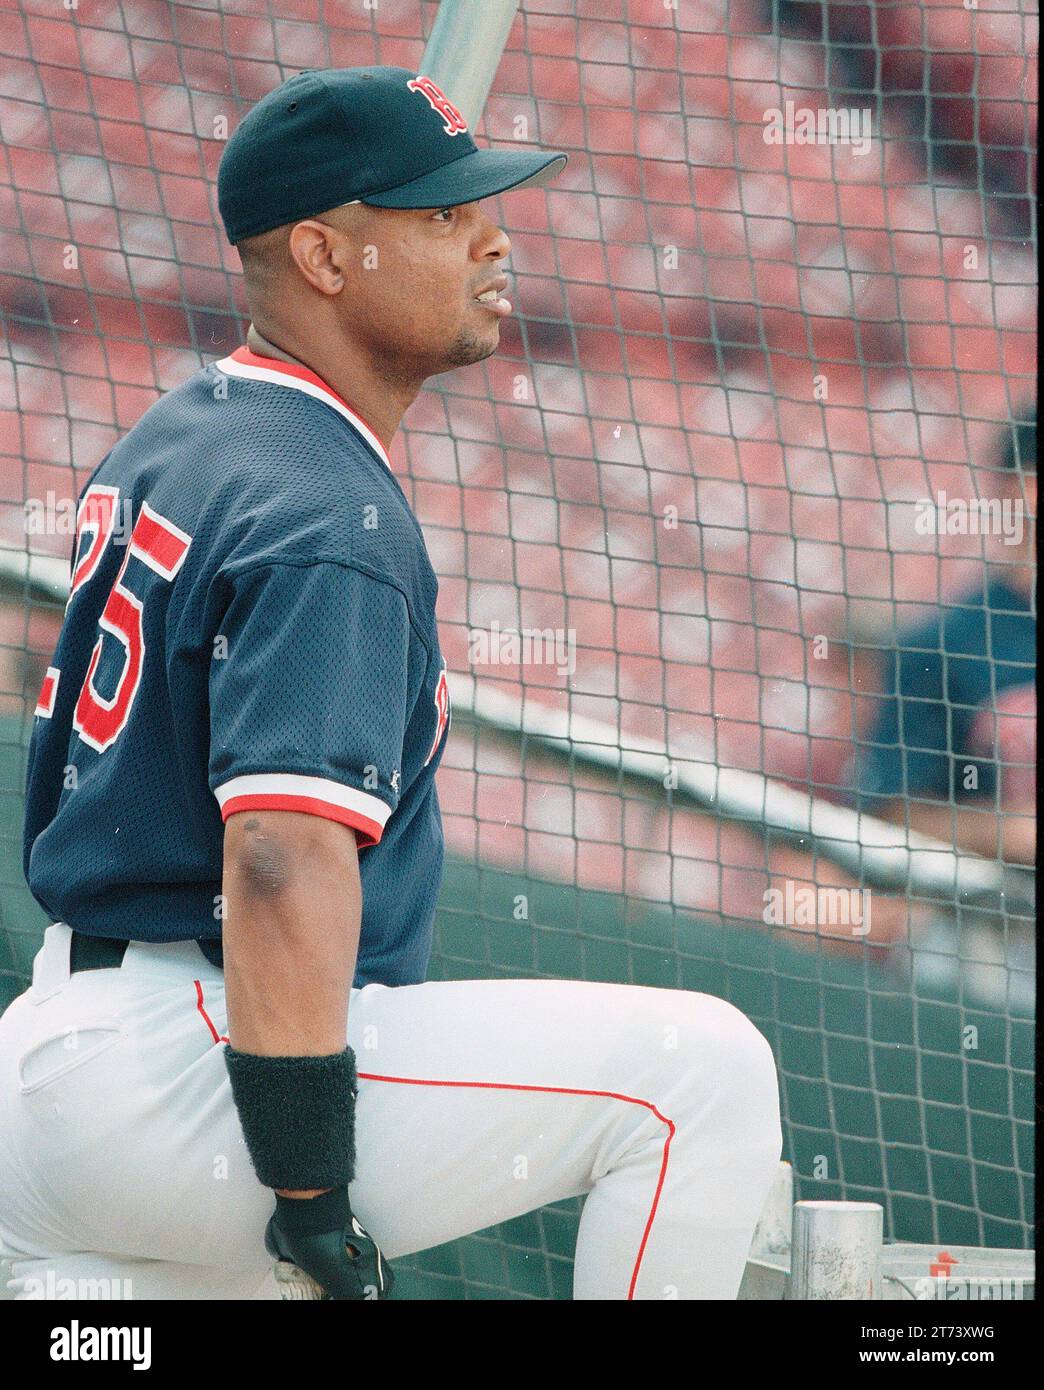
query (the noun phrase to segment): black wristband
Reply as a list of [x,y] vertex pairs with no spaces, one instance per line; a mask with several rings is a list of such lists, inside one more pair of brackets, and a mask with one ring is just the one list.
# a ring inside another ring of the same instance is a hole
[[265,1186],[290,1190],[344,1187],[353,1180],[355,1165],[354,1113],[357,1082],[353,1049],[326,1056],[273,1057],[242,1053],[228,1045],[225,1049],[226,1064],[248,1151],[259,1180]]
[[351,1212],[347,1188],[340,1186],[310,1199],[290,1198],[276,1194],[276,1216],[281,1230],[290,1235],[316,1235],[331,1231],[343,1232],[348,1225]]

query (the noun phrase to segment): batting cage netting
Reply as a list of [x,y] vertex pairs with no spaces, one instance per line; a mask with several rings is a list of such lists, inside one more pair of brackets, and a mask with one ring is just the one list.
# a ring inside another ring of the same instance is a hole
[[[478,130],[479,141],[536,143],[571,154],[558,182],[489,203],[511,240],[514,312],[492,359],[432,380],[408,413],[391,457],[440,575],[440,640],[453,676],[454,718],[439,781],[448,853],[432,978],[546,975],[686,988],[729,998],[765,1032],[779,1061],[785,1141],[799,1196],[880,1201],[888,1240],[1018,1247],[1031,1243],[1035,695],[1034,680],[1036,11],[1032,0],[930,0],[857,4],[810,0],[523,0]],[[245,341],[246,313],[238,256],[221,234],[213,182],[226,137],[251,103],[301,67],[420,64],[437,7],[414,0],[0,0],[0,277],[4,329],[0,385],[0,1006],[24,989],[45,920],[21,878],[22,785],[34,707],[62,617],[77,492],[100,458],[162,392]],[[568,1298],[578,1205],[568,1202],[402,1262],[404,1295]]]

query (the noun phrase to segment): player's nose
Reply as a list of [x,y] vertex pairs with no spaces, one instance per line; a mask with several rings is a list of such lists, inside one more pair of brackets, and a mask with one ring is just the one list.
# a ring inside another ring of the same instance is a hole
[[476,239],[476,259],[500,260],[509,255],[511,250],[511,243],[507,233],[482,213],[482,224]]

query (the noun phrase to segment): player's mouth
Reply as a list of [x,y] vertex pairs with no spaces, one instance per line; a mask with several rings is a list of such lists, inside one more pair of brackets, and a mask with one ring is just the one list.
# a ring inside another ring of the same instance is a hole
[[506,316],[512,312],[512,305],[510,301],[502,296],[502,292],[507,286],[508,282],[507,277],[501,276],[491,282],[481,291],[473,297],[475,302],[499,316]]

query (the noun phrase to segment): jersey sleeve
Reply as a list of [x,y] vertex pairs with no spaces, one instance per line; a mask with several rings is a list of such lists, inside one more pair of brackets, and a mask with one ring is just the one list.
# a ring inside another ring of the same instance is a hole
[[252,569],[234,579],[234,593],[215,638],[209,681],[210,739],[209,782],[225,819],[243,810],[278,809],[315,814],[353,827],[360,847],[377,844],[396,805],[407,715],[411,629],[405,596],[397,588],[346,565],[323,561],[307,564],[280,563]]

